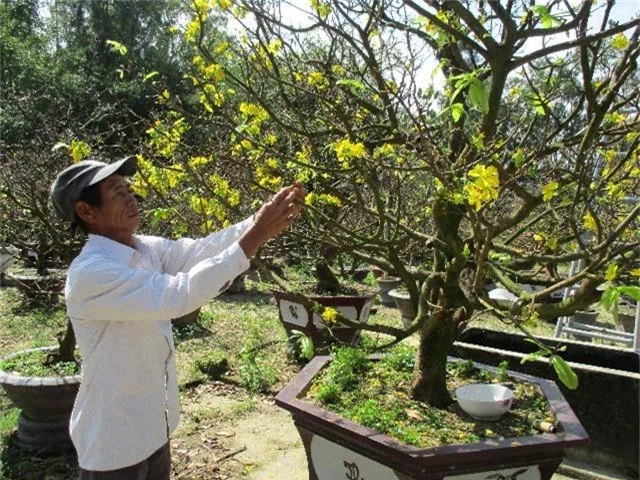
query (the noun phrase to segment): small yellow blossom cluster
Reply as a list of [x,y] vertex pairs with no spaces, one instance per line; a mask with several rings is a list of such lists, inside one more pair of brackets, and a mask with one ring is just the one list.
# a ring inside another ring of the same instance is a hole
[[305,205],[326,205],[338,207],[342,204],[339,198],[333,195],[329,194],[318,194],[314,192],[308,193],[305,198]]
[[465,186],[465,191],[467,195],[467,199],[470,205],[474,206],[476,211],[480,209],[489,202],[498,198],[499,176],[496,167],[479,164],[469,171],[468,176],[469,181]]
[[363,143],[357,142],[353,143],[350,139],[346,138],[335,143],[333,147],[339,160],[344,168],[349,168],[351,164],[350,161],[353,159],[362,159],[368,154]]
[[338,314],[338,311],[334,308],[330,307],[326,307],[322,313],[322,317],[325,322],[329,324],[332,324],[336,322]]

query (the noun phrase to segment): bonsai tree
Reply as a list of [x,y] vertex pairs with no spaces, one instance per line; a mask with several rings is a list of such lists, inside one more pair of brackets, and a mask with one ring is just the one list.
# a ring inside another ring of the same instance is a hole
[[[183,34],[194,50],[191,77],[200,106],[184,121],[192,125],[214,124],[228,151],[222,163],[244,173],[246,195],[294,180],[306,183],[306,223],[294,234],[400,276],[418,313],[408,331],[377,324],[362,327],[399,338],[416,333],[419,337],[412,396],[437,407],[452,401],[445,383],[446,355],[468,321],[487,311],[522,328],[526,321],[569,315],[595,302],[599,285],[623,275],[638,275],[640,205],[628,199],[640,190],[638,72],[640,18],[612,21],[613,1],[601,6],[587,0],[574,7],[558,0],[536,5],[524,2],[313,0],[308,10],[251,0],[236,2],[196,2]],[[519,299],[513,303],[489,299],[485,281],[499,282]],[[575,387],[576,380],[560,356],[541,346],[563,381]],[[569,288],[573,294],[556,304],[547,302],[552,293]],[[219,32],[229,18],[242,28],[222,37]],[[571,261],[580,267],[568,272]]]

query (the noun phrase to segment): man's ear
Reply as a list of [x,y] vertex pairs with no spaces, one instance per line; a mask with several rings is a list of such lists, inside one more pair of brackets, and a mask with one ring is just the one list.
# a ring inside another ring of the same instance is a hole
[[75,210],[76,214],[85,224],[90,225],[94,222],[95,219],[92,207],[86,202],[82,201],[78,201],[75,206]]

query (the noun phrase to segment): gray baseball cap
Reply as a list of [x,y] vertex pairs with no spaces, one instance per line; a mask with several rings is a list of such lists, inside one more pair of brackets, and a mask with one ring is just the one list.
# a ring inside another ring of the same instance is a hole
[[94,185],[116,173],[125,176],[132,176],[137,170],[137,160],[135,156],[129,156],[110,164],[95,160],[83,160],[66,168],[58,174],[50,189],[50,197],[55,210],[61,217],[75,223],[76,219],[75,205],[87,187]]

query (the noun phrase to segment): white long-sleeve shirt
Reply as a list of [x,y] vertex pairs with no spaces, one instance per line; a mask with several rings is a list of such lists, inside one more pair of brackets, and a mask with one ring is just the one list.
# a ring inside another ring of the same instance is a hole
[[86,470],[102,471],[122,468],[141,462],[168,441],[168,436],[178,425],[179,411],[176,364],[170,320],[193,311],[224,290],[233,279],[249,267],[249,261],[236,240],[253,222],[248,219],[200,240],[184,239],[175,241],[151,236],[135,236],[135,249],[102,236],[90,235],[83,249],[69,267],[65,291],[66,303],[82,357],[82,379],[70,421],[70,434],[78,454],[79,465]]

